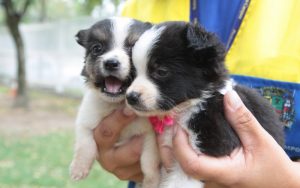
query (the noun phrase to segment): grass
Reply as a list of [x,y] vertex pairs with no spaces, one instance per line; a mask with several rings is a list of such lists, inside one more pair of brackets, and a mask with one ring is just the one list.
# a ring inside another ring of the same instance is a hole
[[[31,105],[35,107],[41,108],[46,111],[54,111],[59,112],[70,115],[74,115],[77,113],[77,109],[80,103],[80,99],[72,98],[65,96],[59,96],[55,95],[52,93],[48,93],[47,91],[39,90],[30,90],[29,93],[29,97]],[[34,101],[33,103],[32,105],[32,101]]]
[[8,93],[9,90],[8,87],[5,87],[0,85],[0,93]]
[[126,183],[119,180],[113,176],[102,170],[98,164],[95,164],[88,178],[79,182],[72,182],[69,178],[68,170],[70,161],[72,156],[73,134],[66,131],[62,132],[50,133],[43,136],[37,136],[22,138],[0,137],[0,188],[33,188],[37,187],[42,188],[83,188],[81,187],[90,188],[126,188]]
[[[127,188],[127,182],[120,181],[112,175],[104,171],[99,165],[95,163],[90,175],[84,180],[77,182],[71,181],[69,177],[69,165],[71,161],[73,152],[74,134],[73,130],[67,129],[59,129],[59,130],[46,132],[46,134],[38,134],[39,130],[31,130],[36,134],[23,134],[16,137],[12,131],[10,135],[0,133],[0,188]],[[29,90],[30,104],[30,109],[22,111],[19,109],[12,109],[9,104],[13,102],[12,97],[8,97],[10,88],[0,85],[0,114],[7,119],[12,119],[7,125],[1,125],[8,128],[5,130],[14,130],[14,125],[18,131],[19,124],[30,127],[32,122],[36,123],[36,117],[42,112],[45,122],[49,118],[55,118],[57,114],[68,119],[75,117],[80,100],[63,96],[59,96],[51,94],[46,91],[34,90]],[[42,123],[40,128],[47,130],[47,127],[41,128],[45,124]],[[26,121],[22,121],[19,119],[26,119]],[[12,120],[16,117],[17,121]],[[57,120],[61,123],[61,119]],[[22,123],[27,121],[27,124]]]
[[[29,107],[37,107],[45,111],[50,111],[48,112],[54,111],[64,113],[68,115],[74,115],[77,113],[77,109],[80,103],[80,101],[81,97],[68,97],[67,93],[65,96],[60,96],[53,93],[55,92],[49,92],[48,90],[38,89],[28,89],[29,105]],[[0,95],[5,95],[9,95],[10,91],[9,87],[0,84]],[[77,90],[76,92],[74,89],[75,94],[72,93],[71,96],[75,95],[76,96],[82,96],[82,94],[79,94]],[[1,100],[1,96],[0,96],[0,100]]]

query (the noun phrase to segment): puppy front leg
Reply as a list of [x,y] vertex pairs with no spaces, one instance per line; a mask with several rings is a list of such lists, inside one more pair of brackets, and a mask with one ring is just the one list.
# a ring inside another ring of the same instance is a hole
[[[204,187],[202,182],[199,181],[187,176],[182,169],[180,165],[177,161],[174,161],[173,165],[170,169],[166,169],[162,168],[162,177],[161,182],[159,186],[159,188],[181,188],[185,187],[190,188],[200,188]],[[167,128],[164,132],[162,136],[163,136],[163,145],[168,146],[172,148],[172,136],[173,136],[172,132],[172,128]],[[192,139],[190,136],[190,140]]]
[[75,151],[74,155],[73,160],[70,166],[70,170],[71,178],[74,180],[80,180],[84,178],[88,175],[93,163],[96,158],[97,154],[97,147],[93,137],[93,130],[85,127],[79,127],[77,130],[77,139],[75,145]]
[[159,168],[160,158],[158,154],[158,149],[155,135],[152,131],[151,133],[147,133],[145,136],[142,154],[141,157],[141,165],[142,171],[144,175],[144,179],[143,181],[142,188],[158,188],[158,187],[160,180],[160,172]]
[[97,94],[97,93],[90,90],[85,94],[81,105],[78,114],[76,122],[76,139],[74,155],[73,160],[70,167],[70,175],[73,180],[79,180],[85,178],[88,174],[91,167],[96,157],[97,153],[97,147],[93,135],[93,130],[98,124],[101,120],[106,115],[102,109],[108,110],[105,112],[109,113],[111,109],[106,106],[101,100]]

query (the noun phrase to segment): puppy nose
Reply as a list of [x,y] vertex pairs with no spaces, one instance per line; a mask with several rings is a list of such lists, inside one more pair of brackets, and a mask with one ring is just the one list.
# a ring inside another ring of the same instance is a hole
[[120,66],[120,62],[118,60],[114,59],[109,59],[105,61],[104,64],[104,68],[109,71],[113,71],[118,70]]
[[130,93],[126,95],[127,102],[131,105],[137,105],[139,102],[139,98],[141,94],[137,92],[130,92]]

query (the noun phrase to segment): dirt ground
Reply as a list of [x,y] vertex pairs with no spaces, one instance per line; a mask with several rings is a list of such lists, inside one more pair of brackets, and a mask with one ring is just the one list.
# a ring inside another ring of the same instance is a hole
[[13,97],[8,94],[10,93],[0,93],[0,134],[7,136],[20,136],[24,137],[28,136],[48,134],[49,132],[66,130],[73,131],[74,127],[75,117],[77,109],[79,104],[79,100],[71,99],[64,97],[60,97],[47,94],[43,93],[34,93],[30,101],[30,106],[28,109],[12,108],[13,101]]

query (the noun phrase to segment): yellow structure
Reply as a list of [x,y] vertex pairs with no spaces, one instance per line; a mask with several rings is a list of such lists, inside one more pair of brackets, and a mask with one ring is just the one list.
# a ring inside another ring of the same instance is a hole
[[[231,74],[251,76],[275,80],[300,83],[300,0],[251,0],[250,4],[234,41],[226,57],[226,62]],[[135,0],[128,0],[121,15],[138,19],[144,21],[149,21],[154,23],[171,20],[176,20],[189,21],[190,4],[190,0],[147,0],[143,1]]]

